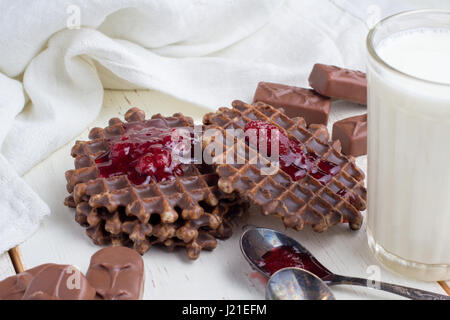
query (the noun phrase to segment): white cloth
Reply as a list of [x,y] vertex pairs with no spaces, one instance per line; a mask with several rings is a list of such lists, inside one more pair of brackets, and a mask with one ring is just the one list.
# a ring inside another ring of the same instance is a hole
[[[312,66],[316,62],[331,63],[359,69],[364,69],[364,39],[368,28],[361,13],[366,1],[361,1],[355,10],[347,1],[309,0],[119,0],[103,1],[81,0],[1,0],[0,6],[0,115],[2,122],[0,129],[0,253],[25,240],[38,227],[40,219],[51,211],[23,181],[20,176],[65,143],[85,129],[97,116],[101,107],[104,88],[126,89],[135,88],[148,88],[162,91],[177,97],[213,109],[237,98],[249,101],[259,80],[273,81],[304,86]],[[79,20],[81,27],[73,29]]]

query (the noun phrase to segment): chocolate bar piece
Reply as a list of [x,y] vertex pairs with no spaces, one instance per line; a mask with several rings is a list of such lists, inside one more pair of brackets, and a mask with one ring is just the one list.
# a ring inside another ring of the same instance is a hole
[[23,296],[22,300],[92,300],[95,296],[95,290],[88,282],[85,276],[76,268],[70,265],[63,265],[51,264],[36,274],[29,284]]
[[362,104],[367,104],[367,89],[366,74],[362,72],[342,68],[335,66],[320,64],[315,64],[309,77],[309,83],[312,88],[319,93],[325,96],[347,100]]
[[284,112],[289,118],[300,117],[304,118],[307,124],[327,124],[330,106],[330,99],[318,94],[312,90],[298,87],[266,82],[260,82],[256,90],[254,97],[254,102],[262,102],[278,108],[284,109]]
[[87,278],[90,283],[96,290],[96,299],[107,300],[134,300],[142,298],[144,278],[144,265],[142,257],[136,251],[126,247],[119,246],[115,247],[108,247],[100,250],[92,256],[89,268],[87,272]]
[[52,264],[44,264],[25,271],[16,275],[11,276],[7,278],[0,282],[0,300],[20,300],[23,296],[30,283],[34,276],[47,267]]
[[362,114],[364,115],[360,115],[348,118],[335,122],[333,126],[332,139],[333,141],[340,140],[342,147],[342,152],[347,155],[358,156],[367,154],[367,114]]

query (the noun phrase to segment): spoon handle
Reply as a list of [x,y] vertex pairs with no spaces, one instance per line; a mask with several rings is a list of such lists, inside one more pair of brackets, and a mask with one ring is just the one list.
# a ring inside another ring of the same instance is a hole
[[412,288],[403,286],[391,284],[383,282],[360,278],[336,275],[328,281],[324,281],[329,285],[355,285],[362,286],[385,291],[393,293],[402,296],[415,300],[450,300],[450,296],[444,295],[439,294],[419,289]]

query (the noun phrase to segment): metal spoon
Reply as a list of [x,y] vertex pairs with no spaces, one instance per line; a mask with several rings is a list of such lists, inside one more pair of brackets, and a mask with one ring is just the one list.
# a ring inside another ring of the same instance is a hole
[[277,247],[284,246],[294,247],[301,253],[308,256],[317,270],[308,270],[316,273],[320,271],[320,277],[328,286],[337,285],[355,285],[367,287],[385,291],[416,300],[450,300],[449,296],[434,293],[418,289],[360,278],[343,276],[335,274],[326,268],[305,248],[295,240],[284,234],[267,228],[250,228],[245,231],[241,237],[240,244],[241,250],[244,256],[253,268],[268,278],[271,276],[258,266],[258,262],[263,261],[263,255],[272,249]]
[[335,298],[329,287],[317,276],[310,272],[300,268],[284,268],[274,273],[270,278],[266,286],[266,299],[271,300],[335,300]]

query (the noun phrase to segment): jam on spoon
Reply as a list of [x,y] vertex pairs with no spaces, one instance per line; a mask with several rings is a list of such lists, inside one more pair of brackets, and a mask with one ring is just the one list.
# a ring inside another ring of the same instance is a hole
[[276,247],[268,251],[263,255],[261,260],[257,263],[258,267],[270,275],[271,275],[281,269],[291,267],[296,267],[304,269],[314,274],[323,280],[328,276],[332,275],[332,273],[318,262],[313,256],[304,252],[300,252],[297,248],[290,246],[284,245],[282,246]]

